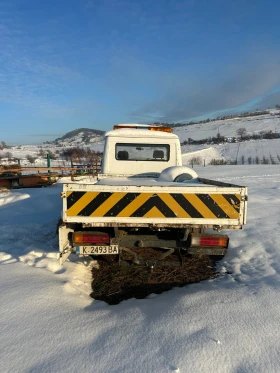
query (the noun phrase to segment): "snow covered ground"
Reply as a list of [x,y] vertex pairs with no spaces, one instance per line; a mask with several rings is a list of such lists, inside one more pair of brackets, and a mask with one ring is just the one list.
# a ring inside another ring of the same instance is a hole
[[264,158],[271,164],[275,163],[280,165],[280,139],[264,139],[260,140],[253,140],[236,143],[228,143],[216,145],[196,145],[198,146],[190,145],[182,145],[183,161],[184,164],[190,164],[192,157],[199,157],[202,163],[209,164],[214,159],[223,159],[231,161],[237,160],[238,164],[242,164],[242,159],[245,164],[248,164],[250,157],[253,164],[258,157],[260,163],[262,163]]
[[210,137],[216,137],[218,132],[219,132],[221,136],[230,137],[236,136],[236,131],[240,128],[245,128],[248,135],[258,134],[262,131],[280,132],[280,115],[278,110],[271,110],[270,114],[268,114],[252,117],[247,117],[235,119],[220,120],[216,120],[208,123],[200,123],[186,126],[178,127],[174,128],[174,132],[179,136],[181,141],[188,140],[188,138],[192,138],[194,140],[206,139]]
[[229,231],[230,241],[229,252],[220,265],[221,276],[216,279],[171,290],[160,295],[152,295],[143,300],[131,299],[113,307],[90,298],[90,270],[93,263],[86,263],[73,257],[61,268],[57,261],[58,242],[55,231],[61,208],[60,192],[62,183],[58,183],[49,188],[14,190],[0,193],[0,297],[0,361],[1,373],[47,373],[51,372],[138,373],[192,372],[242,373],[263,372],[276,373],[280,372],[280,345],[279,330],[280,308],[280,240],[279,236],[280,165],[254,165],[248,166],[220,166],[194,167],[199,176],[218,179],[249,187],[248,223],[243,230]]

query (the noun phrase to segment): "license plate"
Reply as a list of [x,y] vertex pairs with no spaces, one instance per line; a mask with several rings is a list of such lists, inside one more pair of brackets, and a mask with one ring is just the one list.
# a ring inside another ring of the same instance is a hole
[[117,254],[119,253],[119,249],[118,245],[112,245],[108,246],[80,246],[76,247],[76,254],[79,255],[100,255]]

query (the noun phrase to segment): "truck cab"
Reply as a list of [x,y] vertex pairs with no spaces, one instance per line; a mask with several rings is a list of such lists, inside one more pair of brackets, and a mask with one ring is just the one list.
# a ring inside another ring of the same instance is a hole
[[171,132],[171,128],[136,124],[127,124],[114,126],[114,130],[110,131],[105,134],[104,154],[101,172],[101,177],[131,176],[138,177],[157,177],[165,169],[169,167],[182,165],[179,137]]

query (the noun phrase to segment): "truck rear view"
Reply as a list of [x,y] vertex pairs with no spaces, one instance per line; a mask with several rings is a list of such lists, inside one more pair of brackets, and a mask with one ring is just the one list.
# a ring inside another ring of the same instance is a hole
[[[64,184],[62,193],[63,203],[63,222],[59,229],[60,255],[61,265],[71,253],[81,256],[91,256],[95,258],[105,255],[113,255],[116,260],[122,261],[129,256],[129,262],[152,267],[156,265],[171,265],[172,261],[166,261],[167,257],[175,252],[182,258],[182,254],[222,256],[226,254],[229,240],[228,236],[218,233],[223,229],[239,229],[246,223],[247,203],[247,187],[199,178],[193,170],[182,166],[179,138],[167,128],[138,125],[122,125],[106,134],[101,173],[96,184]],[[148,248],[158,249],[158,258],[142,259],[141,252]]]

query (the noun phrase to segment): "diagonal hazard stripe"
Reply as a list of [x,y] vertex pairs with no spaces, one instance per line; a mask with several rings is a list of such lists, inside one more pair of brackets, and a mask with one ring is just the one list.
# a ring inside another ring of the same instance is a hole
[[198,196],[200,199],[208,208],[215,216],[217,218],[229,218],[229,217],[223,209],[213,200],[209,194],[197,194],[197,198]]
[[119,202],[112,207],[104,216],[118,216],[119,213],[124,210],[127,206],[131,204],[132,201],[136,199],[139,195],[139,193],[126,193]]
[[193,194],[184,194],[184,196],[191,204],[191,205],[195,206],[196,210],[200,213],[202,218],[216,218],[215,214],[209,209],[197,195]]
[[233,206],[235,210],[239,212],[240,210],[240,205],[241,195],[237,194],[238,195],[230,194],[223,194],[223,197]]
[[134,212],[148,200],[153,194],[151,193],[143,193],[141,194],[140,194],[126,207],[116,216],[121,217],[128,217],[132,216]]
[[213,200],[225,213],[230,219],[236,219],[239,217],[239,213],[236,210],[228,201],[223,195],[217,194],[211,194],[210,196]]
[[[153,194],[151,198],[150,198],[131,215],[133,217],[143,217],[154,207],[155,207],[166,217],[176,217],[175,213],[160,199],[158,195],[154,194]],[[152,217],[154,216],[150,216],[148,217]]]
[[178,219],[179,218],[189,218],[190,216],[186,210],[182,207],[180,205],[170,194],[166,193],[160,193],[162,194],[158,194],[158,195],[165,204],[170,207]]
[[193,206],[194,205],[187,200],[189,199],[186,199],[186,194],[185,196],[181,194],[172,194],[172,196],[176,201],[186,212],[192,218],[203,218],[203,217],[199,211]]
[[166,216],[161,212],[161,210],[160,212],[158,208],[154,206],[155,207],[153,207],[143,216],[146,218],[161,218]]
[[117,192],[119,193],[114,193],[108,198],[98,207],[89,215],[93,217],[100,216],[105,216],[107,212],[121,200],[126,194],[125,192]]
[[[102,193],[97,193],[97,196],[83,208],[84,209],[80,211],[78,215],[81,216],[90,216],[92,213],[94,211],[111,196],[112,193],[108,192],[100,192]],[[88,193],[90,193],[89,191]]]
[[87,192],[67,192],[66,196],[67,198],[67,209],[70,209],[83,195]]
[[241,195],[237,194],[202,194],[160,193],[156,194],[152,193],[137,193],[117,192],[113,193],[107,192],[84,192],[77,191],[73,192],[67,192],[67,216],[74,216],[111,217],[131,217],[160,218],[164,217],[169,218],[205,218],[214,219],[221,218],[238,219],[239,217]]
[[[67,214],[69,216],[73,216],[80,215],[80,213],[88,204],[92,202],[92,200],[100,193],[94,192],[86,192],[88,193],[84,193],[69,209],[68,207]],[[74,193],[77,194],[81,192],[76,192]]]

